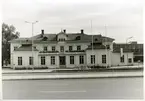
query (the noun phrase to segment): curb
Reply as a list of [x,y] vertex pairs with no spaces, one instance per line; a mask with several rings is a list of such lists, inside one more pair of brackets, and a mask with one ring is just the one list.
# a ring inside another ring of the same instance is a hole
[[118,75],[120,76],[92,76],[88,77],[90,76],[86,77],[88,76],[80,77],[74,77],[76,76],[72,77],[49,77],[43,78],[45,77],[41,78],[42,77],[35,78],[30,77],[32,78],[6,78],[2,79],[3,81],[12,80],[54,80],[67,79],[95,79],[99,78],[97,79],[102,78],[128,78],[139,77],[143,77],[143,75],[124,75],[126,76],[122,75]]

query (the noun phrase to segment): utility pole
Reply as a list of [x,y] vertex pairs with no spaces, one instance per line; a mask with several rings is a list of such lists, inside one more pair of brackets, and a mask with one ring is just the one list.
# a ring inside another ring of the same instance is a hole
[[[106,38],[105,37],[106,46],[105,44],[106,52],[106,69],[107,67],[107,61],[108,63],[107,59],[108,61],[107,56],[107,38]],[[105,24],[105,36],[107,37],[107,27]]]
[[[128,41],[130,39],[134,37],[129,37],[126,39],[126,47],[127,47]],[[128,66],[128,52],[127,52],[127,66]],[[127,50],[128,51],[128,50]]]
[[31,22],[25,21],[25,23],[27,23],[31,24],[32,28],[32,40],[31,38],[32,42],[32,67],[34,71],[34,59],[33,55],[34,57],[33,52],[33,36],[34,24],[35,24],[39,21]]

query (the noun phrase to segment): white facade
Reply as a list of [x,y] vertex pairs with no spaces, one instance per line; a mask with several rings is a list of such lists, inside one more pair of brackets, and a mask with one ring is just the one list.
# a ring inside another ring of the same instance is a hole
[[[31,43],[31,39],[29,42],[13,41],[11,43],[11,64],[13,68],[32,67],[39,68],[43,67],[52,68],[71,68],[83,66],[111,66],[126,65],[133,64],[133,54],[132,52],[126,53],[124,53],[124,62],[121,62],[120,59],[120,53],[114,53],[113,50],[113,41],[103,42],[99,45],[97,46],[100,46],[109,45],[110,49],[98,48],[89,49],[88,47],[92,41],[85,41],[87,40],[76,42],[78,41],[68,41],[73,37],[69,37],[64,33],[62,33],[57,35],[57,40],[52,42],[48,41],[48,42],[46,41],[34,42],[33,46],[35,46],[37,50],[25,50],[25,47],[24,50],[14,50],[14,47],[18,47],[16,48],[18,49],[24,46],[21,44],[26,44]],[[95,63],[91,63],[91,55],[94,55],[95,57]],[[29,57],[31,57],[31,56],[35,57],[33,59],[33,65],[30,65],[30,62]],[[22,57],[22,63],[20,66],[18,63],[18,57]],[[106,57],[106,63],[103,63],[102,56],[103,55],[107,56]],[[73,61],[74,59],[73,63],[70,63],[70,56],[72,56],[74,57]],[[45,64],[42,64],[42,57],[45,57]],[[52,65],[52,56],[55,57],[54,61],[55,61],[54,65],[53,63]],[[131,63],[127,62],[127,58],[130,59],[128,58],[132,59],[132,61]],[[80,57],[83,56],[83,63],[81,63]],[[78,49],[77,51],[77,46],[79,46],[81,47],[80,52]],[[47,47],[47,52],[44,52],[44,47]],[[69,51],[69,46],[73,47],[72,48],[72,51]],[[53,51],[52,50],[53,45],[55,48],[55,52]],[[61,50],[61,46],[65,48],[64,49],[62,52]],[[63,39],[63,41],[57,41],[60,40]],[[84,38],[83,34],[82,37],[83,38]]]

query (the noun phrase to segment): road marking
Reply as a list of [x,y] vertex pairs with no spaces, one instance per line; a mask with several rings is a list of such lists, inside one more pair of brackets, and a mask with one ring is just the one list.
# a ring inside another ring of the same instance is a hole
[[38,84],[38,86],[68,86],[70,84]]
[[87,92],[84,90],[82,91],[38,91],[41,93],[72,93],[83,92]]

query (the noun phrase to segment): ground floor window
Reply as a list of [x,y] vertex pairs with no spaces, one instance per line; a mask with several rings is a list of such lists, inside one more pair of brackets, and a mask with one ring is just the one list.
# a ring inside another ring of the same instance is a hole
[[80,64],[84,64],[84,56],[80,56]]
[[22,65],[22,57],[18,57],[18,65]]
[[45,65],[45,56],[41,56],[41,65]]
[[74,56],[70,56],[70,64],[74,64]]
[[106,63],[106,55],[102,55],[102,63]]
[[91,55],[91,64],[95,64],[95,55]]
[[51,56],[51,65],[55,65],[55,56]]
[[132,63],[132,59],[130,57],[128,60],[129,63]]
[[124,60],[124,54],[121,58],[120,56],[120,62],[122,62],[123,64]]
[[29,65],[33,65],[33,57],[29,57]]

